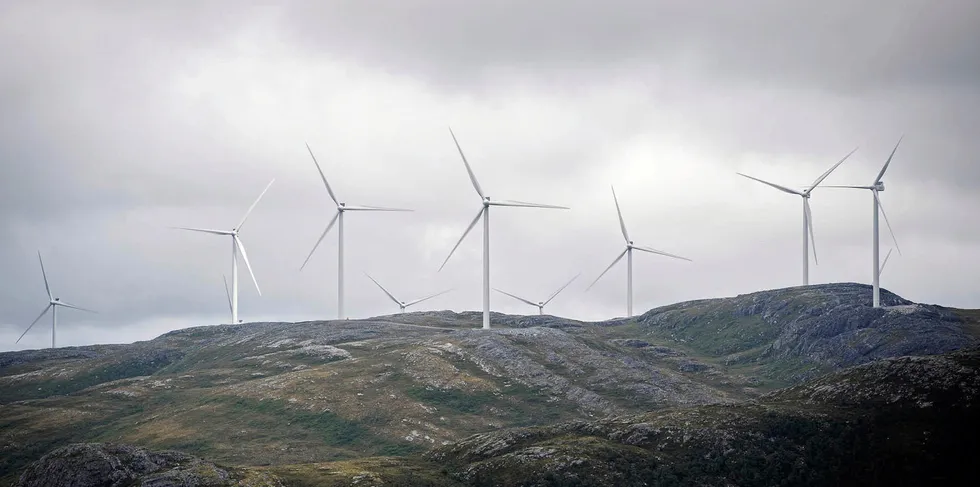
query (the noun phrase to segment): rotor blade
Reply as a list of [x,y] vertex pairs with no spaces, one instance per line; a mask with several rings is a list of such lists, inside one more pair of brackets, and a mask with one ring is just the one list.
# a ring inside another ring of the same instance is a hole
[[449,130],[460,155],[463,161],[474,188],[481,198],[485,198],[485,196],[459,144],[450,126]]
[[185,227],[168,227],[174,229],[179,229],[193,231],[197,232],[208,233],[218,235],[232,235],[233,233],[229,231],[208,229],[197,228]]
[[834,165],[819,177],[815,181],[805,192],[808,193],[812,191],[815,188],[835,170],[839,166],[851,156],[858,148],[856,146],[851,152],[846,155]]
[[500,200],[498,201],[491,201],[489,204],[493,206],[526,207],[556,209],[571,209],[563,206],[533,203],[514,200]]
[[243,244],[236,234],[236,236],[234,236],[234,240],[240,252],[247,269],[252,279],[258,293],[261,297],[261,291],[255,277],[249,261]]
[[534,306],[538,306],[538,304],[526,299],[507,292],[501,290],[496,288],[492,288],[498,292],[506,295],[523,302],[530,305]]
[[339,205],[339,202],[331,188],[319,164],[308,143],[305,144],[317,168],[323,182],[327,190],[330,197],[335,204]]
[[643,247],[634,245],[633,248],[646,252],[659,255],[666,256],[674,258],[688,261],[693,262],[691,259],[677,255],[669,253],[655,249],[647,247]]
[[773,183],[741,173],[735,173],[741,176],[748,178],[767,185],[777,189],[784,192],[788,193],[802,196],[804,194],[802,192],[792,189]]
[[896,238],[882,204],[877,192],[877,191],[873,192],[873,193],[878,205],[879,210],[884,218],[887,227],[890,233],[896,248],[901,256],[902,253]]
[[226,276],[223,275],[224,287],[225,287],[226,295],[229,307],[229,311],[233,313],[234,311],[231,297],[227,281]]
[[302,265],[300,269],[301,272],[305,266],[309,261],[315,251],[334,225],[338,219],[340,214],[338,211],[330,221],[325,229],[319,238],[311,251],[306,259]]
[[879,269],[879,275],[882,273],[885,266],[891,254],[893,249],[889,249],[889,250]]
[[620,208],[616,194],[613,186],[611,186],[613,197],[614,195],[614,201],[617,211],[621,228],[622,233],[626,242],[629,243],[630,240],[628,234],[623,217],[622,216]]
[[812,215],[808,199],[804,199],[804,205],[805,209],[806,221],[808,228],[811,242],[811,246],[814,258],[815,265],[818,265],[818,262],[815,244],[815,240],[813,228]]
[[96,311],[84,308],[68,303],[64,301],[58,301],[56,305],[57,306],[61,306],[74,309],[98,314],[98,312]]
[[423,298],[408,302],[403,306],[407,307],[436,297],[448,293],[454,289],[449,289]]
[[628,248],[622,252],[590,285],[586,288],[586,292],[606,273],[617,263],[625,256],[628,251]]
[[271,186],[274,183],[275,179],[273,178],[252,204],[247,211],[237,227],[236,226],[236,230],[240,231],[245,222],[254,208]]
[[40,266],[42,271],[42,275],[47,293],[49,297],[49,301],[54,299],[51,292],[48,281],[46,277],[46,273],[43,264],[43,260],[41,259],[41,255],[38,250],[38,255]]
[[381,289],[388,297],[398,305],[400,306],[403,304],[396,298],[376,280],[365,272],[365,275]]
[[547,300],[542,303],[544,305],[548,304],[553,299],[569,285],[579,277],[582,273],[579,273],[570,280],[564,285],[552,294]]
[[822,188],[836,188],[859,189],[864,189],[869,190],[875,187],[871,186],[847,185],[823,185]]
[[44,309],[41,313],[29,326],[22,334],[15,343],[19,343],[20,339],[22,339],[31,328],[40,320],[53,305],[49,303]]
[[358,211],[382,211],[405,212],[412,212],[415,210],[409,209],[395,208],[389,207],[385,207],[362,205],[345,205],[344,208],[345,210]]
[[879,183],[891,162],[894,155],[899,145],[904,137],[904,135],[900,137],[898,142],[891,153],[874,181],[874,185],[875,184]]
[[451,251],[438,270],[441,271],[456,250],[468,234],[477,223],[484,212],[486,208],[482,206],[477,215],[471,223],[464,232]]

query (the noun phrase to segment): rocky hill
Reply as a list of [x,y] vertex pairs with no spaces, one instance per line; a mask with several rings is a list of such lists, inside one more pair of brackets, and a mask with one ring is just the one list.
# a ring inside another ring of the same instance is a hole
[[527,428],[514,428],[475,435],[414,458],[370,458],[345,462],[229,468],[176,452],[152,452],[124,445],[82,444],[60,448],[27,467],[17,487],[95,487],[124,485],[298,487],[347,485],[469,487],[496,486],[696,486],[847,485],[877,486],[916,485],[975,485],[973,462],[980,440],[973,432],[980,429],[980,347],[937,356],[892,358],[861,365],[741,403],[668,408],[644,414]]
[[547,316],[522,317],[493,314],[494,330],[480,330],[479,313],[421,312],[362,320],[208,326],[175,331],[149,341],[130,344],[0,353],[0,485],[11,484],[27,465],[59,447],[78,442],[126,443],[157,450],[178,450],[226,465],[293,465],[346,460],[352,469],[430,472],[409,460],[356,459],[417,454],[483,432],[505,428],[593,421],[682,407],[733,404],[761,398],[765,392],[840,368],[893,356],[939,354],[977,343],[977,313],[912,303],[883,291],[884,308],[871,309],[869,286],[838,284],[767,291],[731,298],[695,301],[655,309],[637,318],[588,323]]

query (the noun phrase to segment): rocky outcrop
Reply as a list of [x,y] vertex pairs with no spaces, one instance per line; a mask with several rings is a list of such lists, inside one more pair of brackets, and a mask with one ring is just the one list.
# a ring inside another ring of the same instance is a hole
[[[216,487],[238,485],[242,477],[201,459],[176,451],[152,452],[145,449],[127,445],[95,443],[91,444],[73,444],[54,450],[29,466],[20,478],[17,487],[126,487],[136,485],[151,487]],[[264,479],[254,478],[250,484],[256,487],[281,487],[281,482],[267,475]]]
[[[840,368],[890,357],[910,355],[935,355],[974,345],[978,341],[965,330],[963,319],[946,308],[914,303],[885,290],[881,291],[881,308],[871,307],[871,286],[849,283],[806,286],[758,292],[729,298],[687,302],[654,309],[635,319],[639,324],[654,333],[711,355],[725,357],[729,363],[788,361],[806,361],[832,368]],[[809,378],[812,374],[802,374],[793,380]]]

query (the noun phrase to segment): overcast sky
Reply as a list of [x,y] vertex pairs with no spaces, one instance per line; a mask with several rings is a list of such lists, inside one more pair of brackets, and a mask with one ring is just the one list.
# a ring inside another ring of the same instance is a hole
[[[335,210],[303,143],[310,142],[339,198],[351,204],[406,207],[414,213],[347,213],[346,221],[347,313],[355,319],[398,311],[362,273],[368,272],[404,301],[453,287],[457,290],[425,303],[427,308],[470,310],[481,308],[481,228],[475,228],[441,272],[435,272],[481,205],[446,128],[452,126],[485,192],[493,198],[566,205],[571,211],[494,207],[491,222],[491,285],[533,300],[542,300],[578,272],[583,275],[545,309],[552,314],[592,320],[625,315],[625,261],[585,293],[585,288],[624,248],[609,187],[614,184],[634,242],[691,258],[693,263],[640,253],[634,259],[635,312],[683,300],[723,296],[801,284],[801,199],[735,175],[736,170],[792,187],[806,186],[854,147],[861,147],[824,184],[870,184],[900,136],[905,137],[886,176],[882,198],[903,254],[893,253],[881,280],[884,287],[914,301],[980,308],[980,191],[980,3],[967,0],[783,1],[511,0],[311,1],[249,7],[245,1],[157,2],[64,2],[3,1],[0,16],[0,350],[45,347],[50,343],[50,320],[41,321],[18,345],[13,342],[47,303],[35,252],[41,250],[54,293],[69,302],[98,310],[97,316],[65,309],[59,313],[59,346],[148,339],[175,328],[229,321],[221,275],[230,275],[230,238],[172,230],[169,225],[231,229],[269,180],[277,178],[240,233],[263,293],[259,298],[243,266],[239,310],[244,321],[325,319],[336,317],[337,235],[329,235],[302,273],[298,269]],[[810,264],[811,283],[871,281],[871,193],[818,188],[812,198],[818,265]],[[537,310],[494,292],[494,311],[529,314]],[[882,221],[882,256],[894,246]]]

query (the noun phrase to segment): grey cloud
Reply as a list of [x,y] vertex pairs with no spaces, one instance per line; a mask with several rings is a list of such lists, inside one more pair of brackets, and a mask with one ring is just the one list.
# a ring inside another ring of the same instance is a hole
[[[980,296],[969,281],[979,271],[971,259],[980,244],[970,209],[980,207],[974,131],[980,114],[976,74],[976,7],[970,2],[906,3],[889,7],[822,2],[819,11],[777,6],[772,1],[706,9],[680,2],[307,2],[306,6],[231,8],[232,3],[114,4],[114,8],[27,2],[0,14],[0,335],[16,337],[45,303],[34,251],[40,248],[64,298],[101,311],[99,317],[65,316],[65,326],[93,333],[76,340],[111,341],[116,333],[142,322],[149,337],[163,326],[189,326],[225,313],[221,274],[230,272],[225,239],[168,230],[170,225],[230,228],[272,176],[278,178],[242,233],[264,296],[256,295],[244,268],[240,281],[243,319],[311,319],[335,316],[336,233],[326,240],[304,272],[297,271],[327,221],[334,213],[302,142],[309,138],[335,190],[351,203],[402,206],[419,210],[411,215],[354,215],[347,221],[347,307],[353,317],[394,312],[393,305],[360,273],[368,271],[400,296],[458,289],[429,303],[433,308],[476,309],[480,306],[480,229],[474,230],[441,273],[436,270],[479,206],[446,130],[452,124],[485,190],[492,196],[570,205],[573,211],[496,210],[492,217],[492,285],[529,297],[546,295],[581,270],[583,274],[548,311],[590,320],[624,313],[625,270],[622,263],[586,294],[583,290],[622,249],[608,184],[616,184],[631,233],[638,242],[692,258],[693,264],[646,255],[636,257],[636,308],[799,283],[799,201],[733,175],[736,169],[787,184],[806,184],[855,145],[862,148],[827,182],[852,183],[872,178],[899,135],[906,134],[882,195],[906,255],[890,260],[884,285],[910,298],[961,306],[975,305]],[[869,204],[864,195],[820,193],[813,198],[821,265],[810,268],[814,281],[867,280]],[[333,95],[314,102],[284,94],[270,102],[253,97],[252,91],[274,90],[274,77],[310,76],[305,85],[286,86]],[[204,83],[193,76],[204,72],[224,83],[190,95],[173,87],[181,82]],[[494,295],[493,310],[529,314],[534,308]],[[308,64],[337,65],[346,78],[300,72]],[[371,78],[380,92],[358,99],[354,83]],[[347,94],[359,101],[377,101],[371,108],[341,104]],[[392,108],[399,96],[427,98]],[[245,63],[241,74],[223,72],[230,63]],[[302,115],[302,131],[283,118]]]

